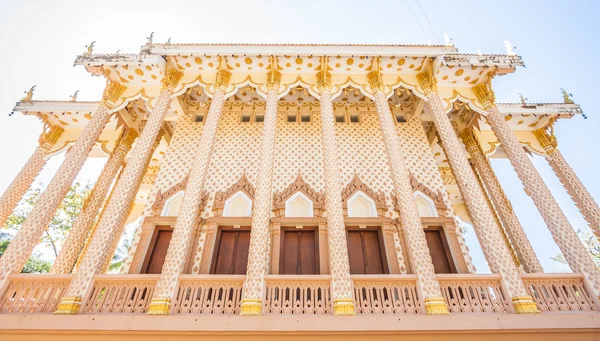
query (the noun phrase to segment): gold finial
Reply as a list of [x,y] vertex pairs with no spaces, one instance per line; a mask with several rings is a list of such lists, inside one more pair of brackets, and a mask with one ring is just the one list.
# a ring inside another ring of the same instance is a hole
[[474,86],[472,89],[479,102],[482,104],[485,109],[490,109],[495,103],[495,95],[492,89],[491,81],[493,77],[493,73],[489,73],[488,81]]
[[32,99],[36,85],[34,85],[27,91],[25,91],[26,96],[21,99],[21,102],[29,103],[32,102]]
[[87,50],[84,53],[84,55],[91,55],[93,53],[93,49],[95,45],[96,41],[92,41],[89,45],[86,46]]
[[162,81],[163,85],[168,89],[172,91],[174,91],[182,77],[183,77],[183,73],[173,68],[168,67]]
[[150,37],[147,37],[147,44],[151,45],[152,43],[153,45],[153,40],[154,32],[150,32],[152,33],[148,36]]
[[71,101],[73,101],[73,102],[77,101],[77,95],[78,97],[79,90],[75,90],[77,91],[72,95],[69,97],[71,97]]
[[103,95],[102,104],[107,107],[111,108],[116,103],[127,88],[126,86],[116,82],[112,81],[108,81]]
[[367,76],[369,83],[373,90],[383,90],[383,82],[382,75],[380,71],[380,62],[381,58],[380,56],[378,57],[374,57],[372,63],[371,67],[371,71],[367,74]]
[[217,73],[215,81],[215,87],[219,88],[217,87],[225,88],[227,87],[230,80],[231,74],[228,70],[227,62],[225,57],[219,55],[218,60],[218,64],[219,64]]
[[321,89],[323,89],[331,87],[331,74],[328,67],[329,57],[323,55],[320,59],[320,65],[319,70],[316,75],[317,79],[317,86]]
[[563,100],[564,104],[574,104],[574,102],[571,97],[573,97],[573,95],[567,92],[565,89],[561,88],[560,89],[561,91],[563,96]]
[[425,65],[423,71],[417,74],[416,78],[420,85],[426,95],[430,94],[432,92],[437,92],[437,80],[433,74],[433,65],[432,61],[428,61]]
[[526,105],[526,102],[527,98],[525,97],[520,93],[519,92],[520,101],[522,105]]
[[278,70],[278,61],[276,56],[271,56],[269,57],[270,63],[270,67],[269,65],[270,70],[267,75],[267,87],[270,88],[274,88],[278,89],[280,84],[281,78],[281,74]]

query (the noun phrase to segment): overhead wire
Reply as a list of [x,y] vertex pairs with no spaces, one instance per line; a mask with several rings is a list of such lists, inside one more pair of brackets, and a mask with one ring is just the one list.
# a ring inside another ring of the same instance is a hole
[[429,26],[433,33],[435,37],[437,42],[441,45],[441,43],[436,32],[431,24],[431,23],[426,13],[423,9],[421,5],[419,0],[416,0],[417,3],[426,19]]
[[409,8],[417,22],[424,36],[426,41],[428,40],[427,37],[427,35],[425,31],[422,26],[420,21],[413,10],[411,5],[410,4],[409,0],[405,0]]

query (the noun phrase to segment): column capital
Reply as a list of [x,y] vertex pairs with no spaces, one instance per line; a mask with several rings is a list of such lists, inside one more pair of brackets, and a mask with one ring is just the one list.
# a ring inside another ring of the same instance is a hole
[[219,69],[216,75],[215,83],[215,87],[217,88],[221,88],[225,89],[228,85],[231,77],[231,73],[227,69],[227,63],[224,57],[220,56],[219,57]]
[[474,86],[472,89],[476,97],[486,110],[488,110],[495,105],[495,95],[492,88],[491,83],[491,75],[489,80],[484,83],[479,84]]
[[101,102],[105,107],[109,108],[113,108],[113,107],[127,88],[126,86],[116,82],[109,80],[105,88]]
[[426,69],[419,73],[418,73],[416,77],[419,84],[425,93],[427,95],[428,95],[433,92],[437,92],[437,81],[433,74],[431,67],[432,66],[428,66]]
[[368,80],[370,85],[374,92],[377,91],[382,91],[383,89],[383,82],[382,75],[380,69],[380,61],[381,57],[374,57],[371,66],[372,71],[370,71],[367,75]]
[[543,128],[532,131],[534,135],[537,139],[542,147],[549,153],[553,153],[556,149],[558,144],[556,138],[554,134],[554,126],[553,128],[554,121],[551,121],[550,124]]
[[267,74],[267,87],[270,89],[274,89],[278,90],[280,85],[281,77],[281,73],[278,69],[278,61],[276,56],[271,56],[269,57],[270,61],[270,67],[269,65],[270,70]]
[[473,128],[464,128],[459,134],[459,136],[463,142],[467,150],[467,151],[471,151],[472,148],[477,148],[479,145],[476,137],[472,129]]
[[317,85],[319,89],[321,92],[327,89],[331,89],[331,74],[328,69],[328,61],[329,57],[325,56],[322,56],[320,62],[320,71],[318,71],[316,75],[317,81]]
[[126,150],[130,149],[133,143],[138,136],[138,134],[134,129],[130,128],[128,128],[122,132],[122,134],[121,138],[117,147],[122,147],[128,149]]
[[45,150],[49,150],[57,141],[60,136],[64,130],[61,126],[53,125],[44,120],[44,126],[43,130],[38,139],[39,146]]
[[183,73],[179,71],[172,68],[167,68],[165,76],[164,76],[162,81],[163,85],[163,89],[164,88],[170,91],[174,91],[182,77],[183,77]]

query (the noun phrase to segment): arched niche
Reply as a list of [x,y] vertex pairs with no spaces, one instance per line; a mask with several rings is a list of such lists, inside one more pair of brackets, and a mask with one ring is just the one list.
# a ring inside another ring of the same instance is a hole
[[273,210],[276,216],[281,217],[321,217],[324,210],[325,199],[322,191],[317,192],[311,188],[309,184],[305,182],[300,174],[299,174],[295,180],[285,189],[281,192],[275,193],[273,201]]
[[226,200],[224,205],[223,214],[224,217],[250,217],[252,213],[252,201],[243,191],[239,191]]
[[383,216],[387,208],[383,191],[375,192],[362,182],[356,174],[350,183],[343,190],[342,195],[344,210],[344,215],[348,217],[379,217]]
[[249,181],[245,174],[240,177],[240,179],[225,191],[220,191],[215,194],[215,198],[213,206],[213,212],[215,216],[242,217],[250,217],[252,213],[252,202],[254,198],[254,187]]
[[180,190],[172,196],[167,199],[161,211],[160,216],[178,216],[183,200],[184,195],[184,191]]
[[414,196],[415,201],[420,217],[439,217],[435,204],[432,199],[425,195],[419,191],[415,191],[413,196]]

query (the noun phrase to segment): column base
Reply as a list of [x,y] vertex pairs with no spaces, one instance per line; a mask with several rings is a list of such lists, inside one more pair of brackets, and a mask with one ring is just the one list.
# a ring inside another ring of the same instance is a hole
[[152,298],[151,302],[148,309],[147,315],[169,315],[170,313],[171,299],[169,298]]
[[449,313],[448,307],[443,297],[430,297],[425,299],[425,306],[426,314],[429,315],[448,315]]
[[512,298],[512,301],[516,314],[536,314],[540,313],[535,302],[531,296],[518,296]]
[[262,315],[262,303],[260,299],[242,299],[241,306],[241,310],[240,315],[243,316],[258,316]]
[[81,297],[75,296],[70,297],[63,297],[56,310],[53,314],[72,315],[78,314],[82,301]]
[[339,316],[354,316],[356,315],[354,303],[353,299],[347,298],[340,298],[334,300],[334,315]]

